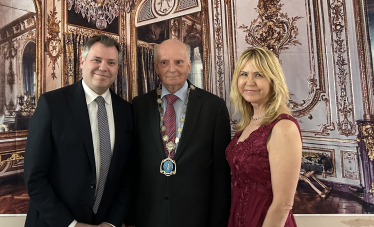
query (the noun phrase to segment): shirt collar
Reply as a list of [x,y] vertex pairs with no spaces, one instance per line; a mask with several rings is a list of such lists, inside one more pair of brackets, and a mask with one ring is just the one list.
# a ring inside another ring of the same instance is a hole
[[[186,81],[184,85],[178,90],[173,94],[176,95],[180,100],[184,101],[185,97],[188,87],[188,82]],[[166,95],[171,94],[164,86],[162,86],[161,99]]]
[[[86,85],[83,79],[82,80],[82,85],[85,93],[86,101],[87,105],[88,105],[95,100],[97,96],[100,96],[96,93],[90,88]],[[101,96],[103,97],[106,103],[106,104],[110,105],[111,103],[111,98],[109,90],[109,87]]]

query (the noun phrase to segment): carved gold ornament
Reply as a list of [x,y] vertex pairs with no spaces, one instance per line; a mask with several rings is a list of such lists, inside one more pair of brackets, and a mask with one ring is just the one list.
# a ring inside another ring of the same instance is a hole
[[346,27],[347,27],[345,7],[345,1],[341,0],[333,0],[329,7],[331,17],[330,22],[330,28],[332,32],[332,42],[334,72],[336,80],[335,79],[337,110],[337,123],[336,123],[339,133],[346,136],[355,135],[356,133],[355,115],[354,110],[353,92],[351,87],[352,83],[350,78],[351,74],[349,67],[350,63],[349,57],[347,33]]
[[372,182],[371,185],[370,193],[373,195],[374,195],[374,182]]
[[11,92],[13,92],[13,86],[15,83],[15,78],[16,76],[14,72],[12,60],[16,57],[17,53],[17,49],[14,46],[13,42],[9,41],[7,48],[5,52],[5,59],[9,59],[9,63],[8,72],[6,75],[7,80],[7,84],[9,85]]
[[0,172],[2,173],[15,171],[20,161],[22,161],[24,158],[24,151],[16,151],[18,152],[14,152],[3,154],[0,155]]
[[[359,127],[358,126],[360,132],[357,137],[357,142],[361,142],[362,141],[364,142],[365,148],[368,154],[369,159],[372,161],[374,160],[374,133],[373,124],[365,124],[367,125],[360,124]],[[362,137],[360,136],[362,133]]]
[[250,44],[251,46],[258,47],[265,47],[270,50],[279,57],[281,51],[289,48],[286,46],[295,45],[302,45],[296,38],[298,34],[298,29],[296,26],[296,21],[302,17],[297,16],[289,18],[287,14],[281,12],[282,5],[279,0],[259,0],[257,7],[255,9],[258,14],[257,18],[252,21],[249,27],[244,25],[244,24],[238,28],[244,29],[247,34],[245,38],[246,43]]
[[54,12],[50,11],[50,15],[48,15],[47,28],[49,37],[47,37],[45,45],[46,51],[50,59],[50,64],[52,64],[52,73],[51,75],[53,80],[57,78],[56,74],[55,73],[55,66],[57,61],[61,54],[61,40],[59,36],[60,32],[60,29],[59,24],[61,21],[57,19],[56,15],[57,15],[56,7],[54,7],[53,11]]

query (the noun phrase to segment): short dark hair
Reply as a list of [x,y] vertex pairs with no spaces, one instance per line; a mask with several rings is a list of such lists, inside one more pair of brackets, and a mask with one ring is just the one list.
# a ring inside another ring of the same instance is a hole
[[82,55],[85,60],[87,56],[90,49],[96,42],[100,42],[102,44],[107,47],[110,47],[115,46],[118,52],[118,62],[120,65],[122,58],[122,49],[120,44],[114,39],[106,35],[97,35],[87,39],[83,46]]

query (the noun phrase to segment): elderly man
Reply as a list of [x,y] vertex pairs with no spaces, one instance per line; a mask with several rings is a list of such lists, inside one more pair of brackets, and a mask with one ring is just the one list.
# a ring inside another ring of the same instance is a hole
[[121,56],[121,47],[116,41],[106,35],[91,37],[84,45],[80,63],[83,79],[75,84],[46,93],[40,96],[36,110],[29,123],[29,130],[25,155],[25,168],[24,173],[26,185],[30,198],[30,202],[25,227],[108,227],[112,226],[121,227],[129,205],[131,186],[131,179],[129,161],[132,140],[133,118],[131,105],[115,94],[109,88],[117,77]]
[[137,175],[136,184],[136,213],[133,218],[128,224],[134,224],[139,227],[227,227],[230,205],[230,170],[225,158],[225,149],[230,140],[230,125],[228,112],[224,101],[218,97],[208,92],[193,86],[187,79],[191,66],[189,47],[177,40],[166,40],[155,49],[155,69],[161,80],[162,86],[146,94],[133,99],[135,122],[134,146],[137,159],[136,166]]

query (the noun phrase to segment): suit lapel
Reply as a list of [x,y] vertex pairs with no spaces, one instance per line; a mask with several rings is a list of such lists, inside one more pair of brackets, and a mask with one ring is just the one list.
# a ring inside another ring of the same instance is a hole
[[111,174],[113,170],[117,169],[117,167],[121,161],[119,157],[120,153],[121,152],[125,152],[120,150],[119,151],[120,144],[124,141],[120,141],[122,137],[123,139],[124,137],[125,131],[124,122],[124,118],[127,117],[122,115],[126,113],[125,112],[121,112],[120,107],[120,103],[118,103],[119,100],[114,96],[118,96],[111,90],[110,90],[112,102],[113,118],[115,125],[114,124],[115,132],[115,139],[112,158],[110,167],[108,175],[108,179],[114,176],[115,175]]
[[79,129],[86,148],[87,153],[91,164],[92,171],[96,174],[95,164],[93,144],[92,137],[91,129],[88,112],[87,105],[83,88],[81,80],[75,84],[74,83],[74,88],[71,94],[68,99],[69,104],[70,106],[77,125]]
[[113,118],[115,125],[114,124],[115,130],[115,139],[112,158],[112,164],[114,159],[116,161],[115,156],[118,152],[118,148],[119,138],[123,138],[122,136],[124,128],[123,125],[123,121],[122,119],[127,116],[120,116],[119,105],[117,102],[118,101],[115,96],[115,93],[114,95],[110,89],[112,103],[113,117]]
[[176,160],[180,157],[184,150],[194,130],[199,114],[201,107],[201,102],[199,98],[200,95],[197,89],[193,90],[191,89],[189,96],[189,99],[187,109],[186,117],[181,137],[174,159]]
[[158,110],[157,99],[157,95],[156,90],[152,90],[151,96],[148,100],[148,107],[149,113],[148,111],[150,121],[151,131],[152,134],[156,143],[156,147],[162,159],[166,157],[161,139],[160,128],[160,115]]

